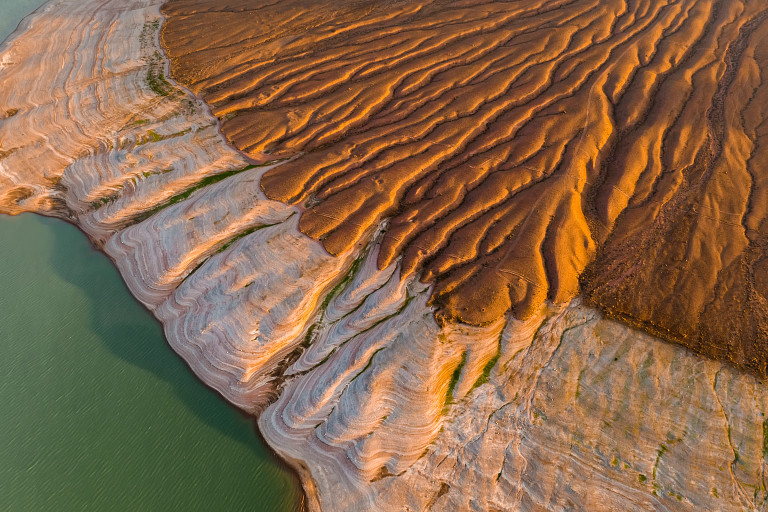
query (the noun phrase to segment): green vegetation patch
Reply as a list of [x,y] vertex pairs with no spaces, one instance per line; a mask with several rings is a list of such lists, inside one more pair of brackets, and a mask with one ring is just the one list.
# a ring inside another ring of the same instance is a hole
[[353,262],[349,270],[341,282],[338,283],[324,299],[321,306],[321,310],[324,312],[330,302],[354,277],[363,261],[363,255],[366,251],[364,250]]
[[96,210],[116,200],[120,196],[119,192],[115,192],[108,196],[102,197],[98,199],[90,202],[91,206],[95,211]]
[[500,350],[496,355],[489,360],[484,367],[482,373],[473,385],[472,390],[488,382],[490,377],[490,374],[492,370],[496,365],[501,355]]
[[[169,96],[175,89],[165,77],[164,72],[164,62],[159,51],[155,50],[153,54],[146,59],[149,66],[145,80],[150,89],[156,94],[163,97]],[[160,19],[144,23],[140,37],[140,44],[141,48],[146,50],[151,48],[155,43],[155,35],[159,29]]]
[[218,249],[216,253],[220,253],[224,251],[237,241],[259,230],[276,225],[274,224],[267,224],[250,228],[238,234],[232,238]]
[[581,385],[586,369],[585,371],[584,369],[580,371],[577,381],[575,394],[575,398],[577,401],[580,396],[581,392]]
[[191,129],[186,129],[184,130],[167,135],[163,135],[159,134],[153,130],[148,130],[147,134],[138,139],[135,146],[140,146],[152,142],[157,142],[168,139],[185,135],[191,131]]
[[311,346],[312,339],[314,332],[318,325],[316,321],[309,327],[302,343],[302,346],[307,347]]
[[764,458],[768,455],[768,419],[766,419],[763,423],[763,435],[762,454]]
[[[374,357],[380,352],[386,348],[387,347],[382,347],[374,351],[374,352],[368,361],[365,367],[350,380],[350,383],[357,379],[360,376],[368,370],[371,366],[373,362]],[[330,357],[330,353],[326,358]]]
[[157,50],[148,60],[149,67],[146,76],[146,82],[150,89],[156,94],[163,97],[167,97],[174,91],[174,87],[168,81],[165,77],[164,72],[164,64],[160,54]]
[[467,353],[463,351],[461,359],[454,371],[451,378],[445,400],[444,407],[444,413],[448,411],[445,410],[453,403],[453,393],[460,377],[462,371],[466,363],[467,357]]
[[486,364],[483,369],[483,371],[471,388],[470,392],[476,388],[488,382],[490,377],[490,373],[496,365],[499,359],[502,352],[502,348],[503,332],[499,336],[497,345],[497,350],[496,355],[491,358]]

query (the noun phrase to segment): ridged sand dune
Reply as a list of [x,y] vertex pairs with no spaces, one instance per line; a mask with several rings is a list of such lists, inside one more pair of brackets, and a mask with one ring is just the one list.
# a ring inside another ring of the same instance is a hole
[[378,257],[382,269],[401,255],[404,276],[418,271],[423,282],[434,283],[433,301],[442,317],[480,326],[497,320],[511,310],[523,320],[536,312],[546,299],[564,305],[582,289],[589,302],[618,317],[713,357],[724,359],[764,377],[768,368],[768,260],[766,254],[766,110],[768,90],[762,77],[768,68],[768,10],[763,0],[463,0],[414,0],[387,2],[289,0],[262,4],[247,0],[170,0],[163,8],[169,19],[162,35],[176,76],[210,104],[227,138],[254,158],[296,157],[266,174],[261,184],[269,197],[302,207],[300,229],[337,255],[364,241],[383,218],[391,220]]
[[[398,217],[370,224],[368,239],[349,235],[349,248],[334,257],[300,231],[309,210],[266,198],[261,186],[322,149],[302,153],[284,162],[251,159],[228,146],[207,106],[166,77],[166,61],[159,50],[160,0],[53,0],[24,21],[0,51],[0,213],[29,211],[62,217],[80,226],[115,262],[132,293],[162,321],[169,342],[203,380],[245,411],[260,413],[258,426],[271,446],[299,471],[312,510],[346,511],[379,510],[750,510],[766,508],[765,466],[768,461],[768,385],[753,377],[610,320],[581,304],[533,306],[526,321],[501,316],[481,326],[446,321],[432,302],[441,284],[429,285],[407,256],[392,257],[391,234],[398,229]],[[263,57],[301,43],[305,28],[318,27],[318,14],[288,1],[294,17],[273,16],[277,3],[259,12],[273,28],[273,37],[255,38],[242,59],[255,62],[250,52],[261,46]],[[370,3],[350,4],[334,14],[339,26],[326,32],[330,39],[356,19],[373,20],[368,32],[373,38],[382,23],[438,6],[414,8],[402,1],[384,10],[371,9]],[[207,40],[224,35],[242,40],[249,32],[215,30],[211,21]],[[640,4],[638,17],[657,16],[652,4]],[[257,122],[280,129],[267,114]],[[494,297],[479,294],[478,304],[490,304]],[[476,4],[453,3],[457,16],[463,9]],[[542,206],[560,196],[543,195]],[[567,5],[546,15],[562,15]],[[512,2],[487,9],[523,5]],[[225,9],[210,18],[230,15]]]

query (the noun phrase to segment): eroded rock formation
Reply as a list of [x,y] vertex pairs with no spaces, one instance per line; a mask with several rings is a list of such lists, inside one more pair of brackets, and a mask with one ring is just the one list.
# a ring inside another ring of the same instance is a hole
[[[398,257],[383,265],[393,226],[383,222],[372,227],[370,241],[333,257],[300,231],[303,208],[268,199],[261,190],[263,175],[302,159],[264,166],[229,147],[205,105],[166,77],[167,68],[155,37],[160,28],[159,0],[53,0],[23,23],[0,51],[0,181],[0,213],[30,211],[60,216],[77,224],[114,260],[132,293],[162,321],[168,341],[202,379],[246,412],[262,412],[258,424],[268,442],[300,472],[312,510],[740,510],[765,509],[766,489],[768,385],[719,362],[703,358],[612,321],[581,305],[541,305],[525,321],[501,317],[482,326],[438,321],[430,302],[436,290]],[[295,20],[272,19],[278,39],[253,42],[282,47],[301,35],[290,28],[303,16],[306,27],[314,26],[316,14],[297,10]],[[371,10],[368,2],[335,14],[344,23]],[[383,16],[399,16],[406,3],[398,3]]]
[[[337,357],[290,382],[277,401],[262,414],[258,423],[267,440],[287,459],[297,461],[317,480],[319,504],[326,510],[461,511],[626,510],[630,511],[765,510],[768,498],[765,488],[766,448],[768,441],[768,387],[745,374],[604,318],[594,310],[575,304],[557,312],[537,315],[525,322],[511,321],[503,330],[478,328],[469,333],[446,332],[446,345],[422,343],[441,329],[418,306],[398,316],[384,332],[403,334],[387,339],[379,333],[360,333],[340,348]],[[495,352],[491,371],[477,377],[471,351],[449,397],[457,402],[445,410],[440,433],[417,455],[432,428],[428,413],[441,406],[427,396],[441,370],[438,361],[448,359],[451,348]],[[423,292],[414,301],[427,302]],[[359,371],[368,358],[370,368]]]
[[768,69],[768,11],[763,0],[575,0],[342,2],[171,0],[163,7],[169,19],[163,35],[176,76],[210,104],[228,140],[255,158],[294,157],[266,174],[261,184],[268,196],[301,207],[300,229],[337,255],[365,242],[382,219],[391,219],[378,259],[382,269],[401,255],[404,276],[418,271],[425,282],[435,284],[433,300],[441,317],[476,325],[491,323],[513,309],[519,318],[530,317],[545,300],[566,304],[581,288],[591,303],[636,325],[764,376],[768,363],[768,312],[766,280],[766,110],[768,91],[762,76]]

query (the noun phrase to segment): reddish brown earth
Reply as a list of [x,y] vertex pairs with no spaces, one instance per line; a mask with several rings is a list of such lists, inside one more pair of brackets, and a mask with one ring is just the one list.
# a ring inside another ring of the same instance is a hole
[[763,0],[699,0],[351,1],[170,0],[164,7],[167,21],[162,35],[176,78],[207,100],[230,142],[256,159],[292,158],[265,175],[261,185],[269,197],[304,207],[299,228],[335,255],[364,242],[382,219],[390,220],[379,263],[382,267],[401,255],[404,275],[416,271],[435,286],[433,299],[442,318],[474,324],[486,324],[510,311],[527,318],[547,299],[562,304],[580,292],[604,311],[714,357],[765,376],[768,363],[768,223],[768,90],[762,77],[768,70],[768,7]]

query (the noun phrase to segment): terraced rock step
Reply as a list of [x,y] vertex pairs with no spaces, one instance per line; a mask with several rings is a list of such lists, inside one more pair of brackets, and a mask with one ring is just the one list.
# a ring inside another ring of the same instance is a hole
[[[268,442],[312,477],[322,510],[461,511],[540,511],[545,510],[626,511],[765,510],[768,500],[765,485],[768,438],[768,386],[752,377],[602,317],[596,310],[577,304],[500,327],[465,330],[438,327],[423,308],[429,291],[421,290],[407,309],[372,331],[357,334],[339,348],[327,362],[291,381],[277,400],[261,416],[258,424]],[[454,388],[450,389],[450,374],[465,360]],[[479,372],[494,353],[492,366],[486,377]],[[455,402],[443,410],[447,391]]]

